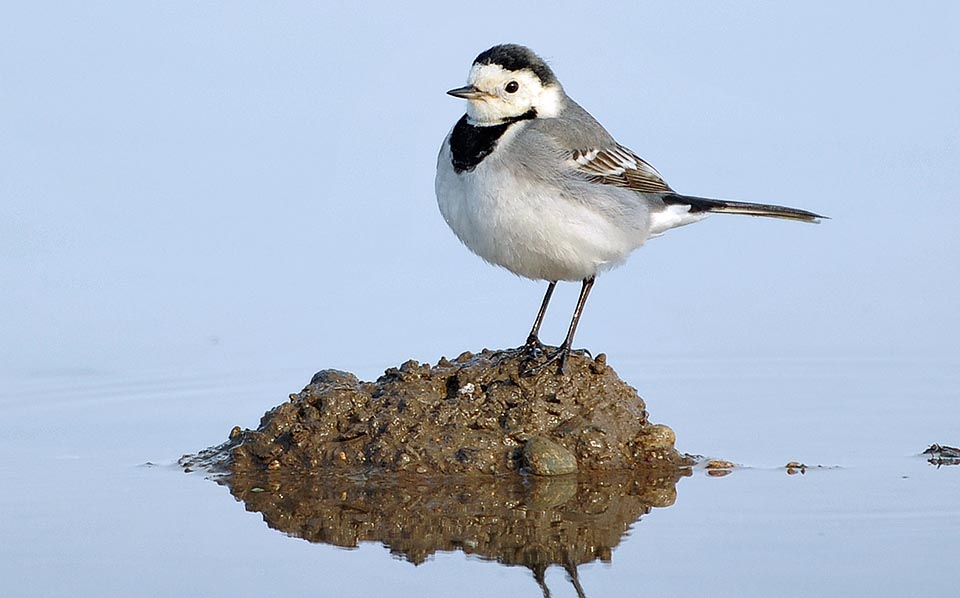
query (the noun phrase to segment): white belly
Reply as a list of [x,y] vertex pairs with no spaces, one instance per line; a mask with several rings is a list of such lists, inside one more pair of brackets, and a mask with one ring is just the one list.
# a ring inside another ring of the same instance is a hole
[[556,281],[575,281],[591,277],[624,261],[631,251],[644,242],[649,232],[649,215],[638,200],[618,201],[616,194],[624,192],[614,188],[592,200],[565,196],[561,191],[534,180],[520,178],[491,155],[470,172],[457,175],[450,165],[449,145],[445,144],[438,159],[436,190],[440,211],[451,229],[468,248],[485,260],[526,278]]

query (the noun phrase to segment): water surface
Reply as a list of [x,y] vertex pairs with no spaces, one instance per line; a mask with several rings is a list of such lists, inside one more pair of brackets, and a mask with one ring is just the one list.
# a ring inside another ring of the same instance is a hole
[[[0,572],[9,596],[104,595],[241,595],[298,592],[342,596],[544,595],[538,577],[553,596],[609,596],[648,592],[673,596],[812,595],[952,595],[955,585],[947,563],[960,537],[960,467],[932,467],[919,453],[931,443],[957,444],[960,428],[955,413],[958,364],[949,361],[861,360],[644,360],[612,357],[611,364],[645,396],[652,419],[674,427],[679,449],[740,464],[731,474],[717,478],[700,467],[675,483],[675,500],[639,502],[624,510],[623,530],[585,559],[591,548],[563,533],[563,520],[539,522],[558,531],[553,541],[538,537],[543,552],[579,555],[573,568],[557,564],[537,568],[481,552],[474,537],[413,557],[394,540],[361,541],[351,550],[266,524],[262,514],[199,474],[183,474],[174,463],[179,456],[222,441],[233,425],[255,426],[261,413],[304,385],[313,372],[284,369],[192,373],[163,371],[132,374],[73,372],[24,376],[9,380],[0,396],[0,447],[6,491],[0,494]],[[535,495],[514,484],[513,498],[478,504],[491,517],[520,521],[566,510],[574,519],[609,518],[622,504],[601,491],[574,505],[570,488],[550,488]],[[411,524],[413,542],[433,529],[440,538],[451,519],[440,509],[440,518]],[[806,472],[789,475],[782,466],[791,460],[807,464]],[[380,498],[368,492],[364,509],[373,510]],[[349,502],[332,497],[333,513]],[[439,496],[446,490],[431,487],[425,495]]]

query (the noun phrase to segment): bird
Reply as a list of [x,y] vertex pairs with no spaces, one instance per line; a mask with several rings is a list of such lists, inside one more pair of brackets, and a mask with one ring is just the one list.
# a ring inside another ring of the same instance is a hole
[[540,327],[558,281],[581,282],[578,300],[564,341],[532,372],[557,362],[559,374],[563,374],[585,304],[598,275],[621,264],[646,241],[677,227],[699,222],[711,213],[741,214],[816,223],[825,216],[795,208],[684,195],[673,190],[655,168],[619,142],[590,114],[568,96],[548,63],[524,45],[500,43],[479,54],[472,63],[466,85],[445,92],[454,97],[467,100],[466,110],[443,141],[437,160],[435,191],[441,215],[462,243],[482,259],[524,278],[549,282],[544,298],[522,350],[529,356],[541,355],[547,349],[539,340]]

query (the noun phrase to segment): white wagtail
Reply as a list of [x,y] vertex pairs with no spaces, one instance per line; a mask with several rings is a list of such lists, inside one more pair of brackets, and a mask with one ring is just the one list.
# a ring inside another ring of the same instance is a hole
[[542,346],[537,335],[557,281],[582,281],[582,289],[565,339],[544,365],[558,361],[562,373],[582,311],[597,274],[623,263],[630,253],[647,240],[668,230],[702,220],[710,211],[815,222],[822,216],[806,211],[773,205],[746,203],[687,196],[676,193],[653,167],[619,143],[589,113],[567,96],[550,67],[529,48],[507,43],[490,48],[475,58],[466,85],[446,92],[469,101],[465,113],[446,138],[439,154],[435,187],[441,213],[458,238],[477,255],[520,276],[550,282],[524,349],[534,355]]

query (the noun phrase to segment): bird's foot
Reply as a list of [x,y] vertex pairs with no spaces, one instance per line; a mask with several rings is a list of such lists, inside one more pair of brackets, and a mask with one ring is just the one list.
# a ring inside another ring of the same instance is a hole
[[532,364],[544,355],[548,347],[541,342],[536,335],[531,334],[527,339],[524,345],[520,346],[515,350],[520,357],[519,372],[521,376],[531,375],[535,371],[539,371],[539,368],[531,368]]
[[537,375],[553,364],[558,364],[557,374],[561,375],[565,373],[565,366],[568,358],[571,351],[568,345],[564,343],[554,351],[548,355],[545,361],[530,369],[522,368],[521,375],[526,376]]
[[536,335],[531,334],[527,339],[524,345],[520,349],[526,360],[534,359],[542,354],[546,348],[546,347],[539,339]]

